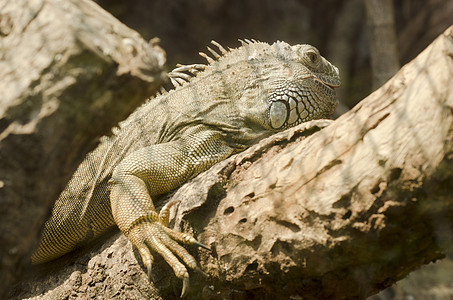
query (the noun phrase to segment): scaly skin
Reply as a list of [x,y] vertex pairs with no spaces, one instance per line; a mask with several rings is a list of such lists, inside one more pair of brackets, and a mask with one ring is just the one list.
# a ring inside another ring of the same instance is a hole
[[161,255],[173,269],[177,277],[184,280],[182,295],[187,293],[189,276],[186,267],[197,268],[196,260],[178,243],[202,245],[191,236],[168,229],[168,209],[163,209],[159,216],[154,207],[153,198],[171,191],[189,179],[233,154],[243,150],[261,139],[286,128],[311,120],[329,117],[337,105],[334,88],[340,85],[338,70],[320,55],[314,47],[307,45],[291,46],[283,42],[277,42],[272,45],[246,40],[241,47],[228,51],[215,42],[223,56],[208,48],[215,60],[204,54],[210,64],[180,66],[169,74],[176,88],[148,101],[115,129],[113,135],[102,139],[100,145],[85,158],[56,202],[51,217],[45,225],[40,245],[31,260],[35,263],[50,261],[74,249],[85,241],[95,238],[116,224],[138,250],[149,274],[153,260],[151,250]]

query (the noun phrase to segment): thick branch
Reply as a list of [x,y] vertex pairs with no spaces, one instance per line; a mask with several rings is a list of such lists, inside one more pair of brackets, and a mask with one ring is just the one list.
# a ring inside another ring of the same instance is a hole
[[[278,136],[212,169],[178,191],[173,198],[199,199],[200,185],[210,182],[204,192],[206,202],[196,210],[180,207],[179,214],[201,231],[197,238],[214,249],[213,256],[201,250],[201,268],[211,276],[207,283],[201,282],[200,290],[209,291],[212,295],[241,293],[266,294],[277,298],[282,295],[313,299],[366,297],[390,285],[421,265],[442,257],[442,251],[448,247],[444,232],[451,233],[453,217],[452,191],[453,181],[452,155],[453,145],[453,93],[451,85],[453,81],[453,26],[411,63],[406,66],[387,84],[364,100],[353,109],[326,128],[301,141],[300,127],[281,134],[286,137],[282,143]],[[264,152],[269,142],[274,146]]]

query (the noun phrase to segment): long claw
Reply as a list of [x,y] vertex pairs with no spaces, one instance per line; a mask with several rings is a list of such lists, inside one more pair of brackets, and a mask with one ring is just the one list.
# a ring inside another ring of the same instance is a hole
[[208,246],[199,242],[196,240],[192,242],[194,243],[193,244],[206,249],[210,251],[212,251],[212,249]]
[[152,267],[150,262],[147,266],[147,273],[149,281],[151,282],[151,273]]
[[181,201],[182,200],[176,200],[168,203],[163,206],[159,214],[159,218],[160,218],[162,224],[167,227],[169,226],[170,208]]
[[183,285],[181,294],[180,298],[182,298],[186,296],[188,292],[189,288],[190,282],[188,277],[184,277],[183,280]]
[[208,274],[207,274],[203,271],[197,266],[194,270],[206,277],[208,277]]
[[147,247],[141,246],[140,246],[136,248],[138,249],[138,250],[142,259],[143,264],[147,270],[147,274],[149,279],[150,282],[151,280],[151,273],[153,260],[154,260],[152,255],[150,251]]

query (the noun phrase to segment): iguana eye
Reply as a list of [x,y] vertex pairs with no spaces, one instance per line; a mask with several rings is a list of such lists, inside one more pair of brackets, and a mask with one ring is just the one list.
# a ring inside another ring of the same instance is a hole
[[316,52],[312,50],[308,50],[306,53],[306,55],[308,58],[312,65],[317,65],[319,61],[319,54]]

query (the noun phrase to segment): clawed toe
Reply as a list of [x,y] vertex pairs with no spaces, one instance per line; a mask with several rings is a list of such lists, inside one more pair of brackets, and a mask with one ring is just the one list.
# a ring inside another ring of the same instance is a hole
[[208,277],[208,274],[207,274],[198,267],[194,268],[194,270],[198,272],[198,273],[204,275],[202,276]]
[[153,222],[143,222],[139,223],[128,232],[128,237],[139,252],[146,270],[149,280],[151,281],[152,264],[154,260],[152,251],[163,257],[173,270],[175,275],[179,278],[183,280],[183,284],[181,297],[185,297],[189,291],[189,275],[187,271],[187,267],[195,270],[199,273],[207,276],[197,265],[195,258],[183,247],[179,243],[198,246],[211,251],[210,247],[199,242],[195,238],[188,234],[174,231],[170,229],[160,222],[157,221]]
[[147,270],[148,280],[151,281],[151,274],[152,268],[151,263],[147,264]]
[[208,250],[211,251],[213,250],[208,246],[199,242],[196,240],[192,242],[194,243],[193,244]]
[[183,278],[183,287],[181,293],[180,298],[182,298],[186,296],[189,290],[190,282],[188,277],[184,277],[186,278]]

